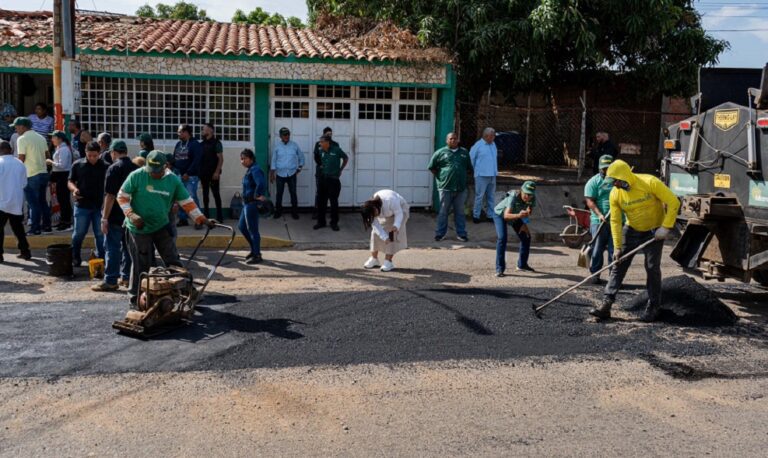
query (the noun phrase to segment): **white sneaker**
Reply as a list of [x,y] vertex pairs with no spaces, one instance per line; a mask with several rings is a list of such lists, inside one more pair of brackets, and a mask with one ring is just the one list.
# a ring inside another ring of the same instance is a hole
[[394,264],[390,261],[384,261],[383,266],[382,264],[381,271],[384,272],[388,272],[394,269],[395,268]]
[[364,263],[363,267],[366,269],[372,269],[380,266],[379,260],[378,259],[373,257],[369,257],[369,259]]

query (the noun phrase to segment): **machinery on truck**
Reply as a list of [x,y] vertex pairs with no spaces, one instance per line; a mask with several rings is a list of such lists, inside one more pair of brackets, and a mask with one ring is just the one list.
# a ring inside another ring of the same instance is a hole
[[664,129],[665,140],[661,171],[665,182],[681,199],[682,203],[678,220],[682,228],[682,234],[670,256],[682,266],[709,279],[734,278],[744,282],[753,280],[763,286],[768,286],[768,180],[768,63],[763,70],[760,89],[750,88],[747,92],[747,106],[729,102],[699,113]]

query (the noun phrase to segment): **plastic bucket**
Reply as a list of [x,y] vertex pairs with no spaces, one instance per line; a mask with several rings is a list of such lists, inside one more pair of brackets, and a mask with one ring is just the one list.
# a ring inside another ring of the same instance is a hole
[[88,261],[89,273],[91,279],[99,279],[104,277],[105,261],[101,258],[93,258]]
[[72,253],[72,248],[70,244],[54,244],[48,246],[46,250],[46,260],[49,270],[49,275],[58,277],[63,276],[73,276]]

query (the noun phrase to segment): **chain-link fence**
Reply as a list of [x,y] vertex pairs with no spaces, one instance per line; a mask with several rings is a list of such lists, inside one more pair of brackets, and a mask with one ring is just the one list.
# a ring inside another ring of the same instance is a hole
[[520,164],[573,168],[578,168],[582,138],[586,156],[585,169],[589,174],[592,165],[588,155],[597,132],[606,131],[625,159],[639,171],[652,171],[656,168],[658,155],[661,150],[661,129],[688,116],[689,114],[597,108],[568,107],[564,108],[527,108],[458,102],[458,128],[463,146],[470,147],[481,135],[484,127],[493,127],[497,132],[501,171],[509,170]]

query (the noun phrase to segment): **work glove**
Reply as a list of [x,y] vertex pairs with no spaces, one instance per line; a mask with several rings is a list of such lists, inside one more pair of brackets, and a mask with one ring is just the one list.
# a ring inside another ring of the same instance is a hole
[[670,229],[666,228],[662,226],[662,227],[657,228],[654,233],[654,236],[655,240],[660,241],[666,240],[669,237],[670,233]]

